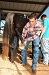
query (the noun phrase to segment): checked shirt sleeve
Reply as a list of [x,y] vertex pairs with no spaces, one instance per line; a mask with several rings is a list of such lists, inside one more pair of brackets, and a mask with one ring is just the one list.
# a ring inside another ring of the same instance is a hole
[[22,33],[22,37],[24,40],[27,34],[28,30],[27,23],[23,29]]

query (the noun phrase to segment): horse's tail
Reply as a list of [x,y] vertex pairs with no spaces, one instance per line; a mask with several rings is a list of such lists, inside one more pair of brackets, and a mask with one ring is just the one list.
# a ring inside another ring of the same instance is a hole
[[[14,14],[12,13],[8,13],[6,18],[6,22],[4,27],[3,38],[2,51],[2,55],[4,59],[8,58],[9,50],[10,44],[9,46],[10,42],[10,38],[14,35],[13,31],[14,33],[13,24],[13,20]],[[11,39],[11,41],[12,41],[12,40]]]
[[8,58],[9,48],[9,39],[8,30],[8,26],[6,22],[4,28],[3,36],[2,49],[2,56],[4,59]]

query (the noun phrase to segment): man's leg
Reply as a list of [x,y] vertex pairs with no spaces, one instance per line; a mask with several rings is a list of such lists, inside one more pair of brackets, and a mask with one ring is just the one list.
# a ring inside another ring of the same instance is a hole
[[32,65],[32,69],[36,70],[36,66],[38,61],[39,53],[40,49],[39,51],[39,44],[40,40],[38,36],[33,42],[34,47],[33,51],[34,49],[33,54],[33,58]]
[[22,64],[27,64],[27,56],[26,51],[30,42],[29,40],[25,45],[24,49],[21,51],[22,59]]
[[42,47],[43,59],[43,63],[46,65],[48,65],[48,61],[49,57],[48,56],[49,44],[49,39],[47,39],[43,38],[41,42],[42,43]]

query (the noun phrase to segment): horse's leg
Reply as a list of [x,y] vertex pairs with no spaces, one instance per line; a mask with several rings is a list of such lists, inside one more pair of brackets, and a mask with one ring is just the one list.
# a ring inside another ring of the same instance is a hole
[[16,53],[18,46],[18,37],[15,36],[14,39],[14,50],[13,51],[15,57]]
[[15,62],[14,61],[16,57],[16,51],[18,50],[18,46],[19,38],[15,36],[14,35],[14,39],[13,44],[14,48],[11,48],[11,62]]

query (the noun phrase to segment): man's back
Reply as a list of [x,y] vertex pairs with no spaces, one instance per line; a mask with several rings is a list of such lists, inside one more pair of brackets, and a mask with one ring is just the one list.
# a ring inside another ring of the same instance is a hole
[[43,38],[49,38],[49,18],[46,18],[43,23],[43,26],[47,27],[46,28],[46,29],[43,35]]

